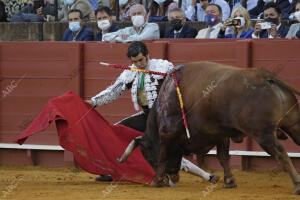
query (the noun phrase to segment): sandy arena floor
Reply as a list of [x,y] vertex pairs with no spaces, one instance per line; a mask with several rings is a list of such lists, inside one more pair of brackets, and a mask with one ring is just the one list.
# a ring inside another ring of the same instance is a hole
[[[84,172],[75,168],[54,168],[32,167],[6,167],[0,166],[0,200],[18,199],[21,200],[58,200],[67,199],[74,200],[105,199],[124,199],[128,200],[137,199],[148,200],[152,199],[171,200],[177,199],[184,200],[194,199],[201,200],[249,200],[299,200],[300,196],[296,196],[292,194],[293,188],[290,178],[286,173],[273,171],[265,172],[255,172],[233,171],[237,181],[238,187],[234,189],[222,189],[223,179],[214,185],[202,180],[201,178],[182,172],[181,173],[181,179],[178,186],[174,188],[153,188],[146,185],[142,185],[126,183],[97,183],[93,180],[96,176]],[[215,174],[222,175],[219,171]]]

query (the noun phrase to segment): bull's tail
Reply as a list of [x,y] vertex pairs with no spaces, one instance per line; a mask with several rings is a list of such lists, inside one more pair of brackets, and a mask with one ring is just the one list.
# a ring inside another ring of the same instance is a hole
[[263,69],[262,71],[264,72],[264,78],[269,81],[272,81],[276,83],[280,86],[281,86],[286,89],[293,92],[294,93],[300,96],[300,91],[295,88],[279,78],[274,74],[268,71]]

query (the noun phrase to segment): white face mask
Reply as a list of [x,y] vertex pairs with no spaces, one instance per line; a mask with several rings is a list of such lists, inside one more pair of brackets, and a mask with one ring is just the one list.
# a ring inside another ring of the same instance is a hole
[[119,0],[119,5],[122,6],[128,3],[128,0]]
[[159,3],[159,5],[164,3],[166,1],[164,0],[154,0],[158,5]]
[[107,19],[99,21],[98,20],[97,24],[99,28],[103,31],[104,31],[110,28],[111,25],[109,20]]
[[79,31],[81,27],[80,22],[69,22],[69,29],[73,32],[78,32]]
[[300,22],[300,11],[298,11],[294,13],[294,15],[297,21]]
[[144,16],[140,15],[135,15],[137,16],[133,16],[131,17],[133,25],[133,26],[137,27],[141,27],[145,22],[144,20]]
[[233,19],[238,19],[242,22],[241,23],[238,27],[237,25],[236,28],[241,28],[245,26],[245,19],[242,17],[237,17]]

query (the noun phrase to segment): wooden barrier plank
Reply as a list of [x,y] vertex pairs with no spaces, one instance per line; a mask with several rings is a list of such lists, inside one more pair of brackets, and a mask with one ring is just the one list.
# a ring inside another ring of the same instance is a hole
[[[81,75],[83,66],[82,63],[82,43],[33,43],[35,42],[21,43],[14,42],[8,43],[0,43],[0,62],[2,77],[1,81],[2,97],[0,103],[0,107],[1,111],[0,116],[1,123],[0,128],[0,138],[1,142],[11,142],[25,130],[30,123],[39,113],[48,101],[51,98],[59,96],[71,89],[80,96],[82,83]],[[39,144],[50,144],[57,145],[58,141],[57,132],[54,123],[44,134],[36,135],[28,139],[26,143]],[[37,163],[44,163],[43,158],[37,156]],[[72,160],[72,157],[66,155],[66,161]],[[31,152],[27,152],[26,155],[35,156]],[[11,84],[17,87],[10,88]],[[7,94],[3,97],[3,91]],[[20,78],[24,78],[19,82]],[[16,81],[19,81],[16,86]],[[64,158],[64,153],[61,157]]]
[[168,45],[168,60],[172,62],[176,65],[185,63],[189,62],[200,61],[208,61],[215,62],[232,65],[235,65],[236,61],[235,53],[236,51],[234,42],[221,42],[218,40],[214,42],[200,42],[192,43],[170,42]]
[[68,43],[70,44],[68,45],[64,45],[67,43],[61,42],[47,42],[43,43],[37,42],[1,42],[1,46],[6,50],[2,51],[0,55],[1,61],[6,61],[10,60],[17,61],[24,61],[28,60],[35,61],[46,61],[61,60],[65,60],[65,62],[68,58],[68,54],[70,46],[69,45],[78,45],[78,43]]

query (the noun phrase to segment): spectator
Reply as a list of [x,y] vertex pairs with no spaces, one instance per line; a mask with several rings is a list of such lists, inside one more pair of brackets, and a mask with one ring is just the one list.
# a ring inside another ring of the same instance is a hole
[[279,6],[275,3],[272,2],[267,4],[266,5],[264,8],[264,21],[272,23],[271,24],[271,28],[262,30],[259,20],[256,24],[254,29],[254,33],[252,34],[252,38],[285,38],[290,28],[283,25],[280,23],[281,17],[281,11]]
[[5,4],[0,0],[0,22],[7,22],[7,15],[5,9]]
[[262,18],[263,18],[264,6],[268,4],[269,3],[277,3],[279,6],[282,13],[282,18],[285,19],[289,19],[289,14],[293,12],[294,10],[293,6],[290,4],[289,0],[258,0],[256,7],[255,7],[249,11],[249,12],[251,19]]
[[169,11],[173,9],[178,7],[177,3],[173,2],[173,0],[153,0],[150,6],[148,14],[148,18],[149,22],[152,21],[166,21]]
[[[294,12],[295,13],[291,13],[289,16],[289,20],[292,21],[297,21],[297,19],[295,15],[297,13]],[[297,5],[300,1],[298,0],[293,0],[292,5],[294,6],[294,10],[297,12],[296,7],[297,9]]]
[[300,39],[300,29],[298,29],[298,31],[296,33],[295,38]]
[[184,3],[182,6],[182,8],[185,12],[186,17],[191,21],[196,21],[203,22],[205,19],[205,11],[208,5],[210,0],[187,0],[182,2]]
[[133,25],[132,27],[128,27],[124,28],[112,33],[107,33],[103,35],[103,41],[118,42],[127,43],[125,42],[140,41],[146,39],[150,39],[159,38],[160,36],[159,28],[157,24],[153,23],[147,23],[146,19],[147,19],[146,11],[144,7],[140,4],[136,4],[130,8],[130,14]]
[[206,13],[205,17],[205,21],[208,26],[208,28],[200,30],[198,33],[198,36],[197,34],[196,39],[201,39],[208,38],[212,39],[213,38],[217,38],[217,36],[220,30],[221,25],[222,25],[221,21],[222,17],[222,10],[220,6],[216,4],[209,4],[205,11]]
[[100,30],[100,32],[96,35],[95,40],[96,41],[102,41],[102,35],[108,33],[117,31],[120,29],[119,27],[112,24],[112,14],[110,8],[103,6],[104,7],[100,7],[97,11],[96,9],[96,16],[97,24]]
[[230,8],[227,2],[223,0],[192,0],[192,3],[186,7],[185,13],[188,19],[192,21],[204,21],[205,19],[205,11],[208,5],[211,4],[216,4],[220,6],[222,10],[222,22],[230,16]]
[[297,0],[295,5],[295,9],[296,11],[294,14],[293,12],[294,20],[298,21],[298,23],[292,24],[286,37],[287,38],[291,39],[292,38],[296,38],[300,39],[300,34],[299,36],[300,32],[300,0]]
[[62,40],[63,41],[93,41],[94,38],[93,31],[85,26],[81,25],[83,24],[83,15],[81,11],[80,10],[72,9],[74,10],[70,10],[68,15],[69,27],[65,32],[63,37]]
[[52,4],[46,0],[34,0],[32,1],[21,9],[21,10],[12,16],[10,21],[13,22],[39,22],[48,21],[47,18],[49,18],[50,15],[54,16],[55,15],[54,4]]
[[64,0],[64,5],[63,9],[59,12],[59,16],[58,16],[60,21],[64,22],[68,21],[68,14],[70,10],[75,10],[73,9],[80,10],[83,16],[83,18],[82,19],[86,21],[90,20],[94,22],[95,18],[94,12],[92,6],[89,1],[90,0]]
[[[238,7],[233,11],[231,15],[231,19],[226,19],[225,21],[222,25],[220,31],[218,35],[218,38],[251,38],[254,30],[253,29],[251,26],[251,20],[248,11],[243,7]],[[229,32],[231,33],[225,34],[225,31],[227,27],[232,27],[228,29],[232,31]],[[237,23],[233,22],[236,20]]]
[[196,38],[194,37],[198,34],[197,33],[196,29],[187,24],[186,23],[186,18],[182,9],[178,8],[173,8],[173,9],[169,11],[168,19],[172,27],[171,29],[167,30],[164,36],[164,38]]
[[126,0],[119,0],[120,10],[120,21],[130,21],[130,9],[133,5],[137,4],[133,1],[129,0],[130,1]]
[[230,14],[231,11],[229,6],[227,2],[224,0],[211,0],[210,3],[211,4],[216,4],[220,6],[222,10],[222,21],[225,21],[225,19],[229,18]]

